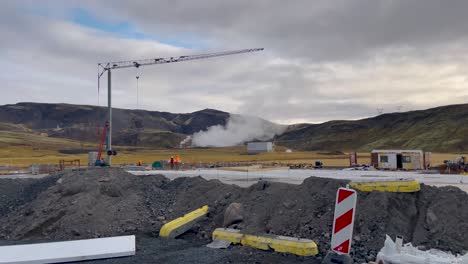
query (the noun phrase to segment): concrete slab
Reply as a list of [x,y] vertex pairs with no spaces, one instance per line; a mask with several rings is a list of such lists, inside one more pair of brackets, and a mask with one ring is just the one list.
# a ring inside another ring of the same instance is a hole
[[212,248],[221,249],[225,249],[229,247],[232,243],[230,241],[214,239],[210,244],[207,244],[207,247]]

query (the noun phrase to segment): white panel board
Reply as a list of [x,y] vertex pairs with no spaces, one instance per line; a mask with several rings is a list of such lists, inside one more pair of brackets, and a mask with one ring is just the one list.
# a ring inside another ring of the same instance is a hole
[[[391,153],[379,153],[379,166],[382,168],[387,169],[396,169],[397,167],[397,154]],[[388,158],[388,162],[384,163],[382,162],[380,162],[380,157],[382,156],[387,156]]]
[[397,167],[397,154],[389,154],[388,156],[389,164],[390,165],[388,165],[390,169],[396,169]]
[[0,246],[0,263],[13,263],[29,264],[48,263],[57,263],[88,260],[117,257],[130,256],[135,255],[135,236],[125,236],[102,238],[70,241],[22,245]]

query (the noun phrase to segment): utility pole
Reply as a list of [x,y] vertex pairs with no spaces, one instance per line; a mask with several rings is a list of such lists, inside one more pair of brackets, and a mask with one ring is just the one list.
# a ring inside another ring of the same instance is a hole
[[[108,151],[112,150],[112,110],[111,83],[111,71],[112,70],[108,69],[108,116],[109,124],[107,138],[106,151]],[[111,155],[108,154],[107,159],[107,163],[110,167],[111,161]]]
[[99,91],[100,83],[100,79],[105,72],[108,71],[108,119],[109,125],[107,139],[107,145],[106,152],[108,153],[107,164],[110,166],[111,164],[111,156],[113,156],[108,154],[113,153],[114,156],[116,152],[112,150],[112,106],[111,102],[112,98],[111,92],[111,70],[114,69],[128,68],[133,67],[138,68],[142,66],[146,66],[158,64],[163,64],[186,61],[202,59],[232,55],[260,51],[265,50],[262,48],[256,48],[252,49],[247,49],[223,52],[213,53],[194,55],[175,57],[165,58],[159,58],[139,60],[135,60],[123,61],[112,62],[98,63],[98,93]]

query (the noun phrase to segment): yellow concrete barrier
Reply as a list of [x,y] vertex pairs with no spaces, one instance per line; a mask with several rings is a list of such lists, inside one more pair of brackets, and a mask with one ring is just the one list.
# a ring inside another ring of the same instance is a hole
[[415,180],[405,180],[403,181],[382,181],[360,182],[352,182],[349,184],[351,188],[366,192],[376,191],[387,192],[418,192],[420,189],[420,183]]
[[208,212],[209,207],[206,205],[196,210],[186,214],[185,215],[167,223],[161,228],[160,233],[160,237],[169,237],[174,238],[186,232],[191,229],[196,222],[204,217]]
[[312,256],[318,254],[318,248],[315,242],[309,239],[305,239],[281,236],[273,236],[267,235],[263,236],[259,236],[244,234],[238,230],[222,228],[217,228],[213,233],[213,240],[217,239],[231,242],[235,244],[242,244],[242,245],[264,250],[272,249],[277,252],[285,253],[289,253],[302,256]]
[[215,240],[217,239],[220,240],[228,241],[234,244],[240,244],[243,236],[244,236],[239,230],[227,228],[219,228],[215,229],[212,235],[212,239]]

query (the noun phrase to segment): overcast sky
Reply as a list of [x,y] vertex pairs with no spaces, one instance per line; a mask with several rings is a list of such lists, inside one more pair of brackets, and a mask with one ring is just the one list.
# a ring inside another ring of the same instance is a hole
[[279,123],[320,122],[335,119],[356,119],[376,115],[379,107],[385,112],[414,110],[449,104],[468,102],[467,76],[468,72],[468,0],[401,0],[297,1],[267,0],[203,1],[199,0],[97,1],[32,1],[1,0],[0,17],[0,104],[23,102],[45,102],[102,105],[106,104],[106,78],[102,81],[99,101],[97,89],[97,62],[152,58],[261,47],[266,51],[211,59],[118,70],[113,71],[113,100],[115,107],[137,109],[136,76],[140,76],[139,83],[139,109],[178,112],[190,112],[208,108],[243,114],[256,115]]

